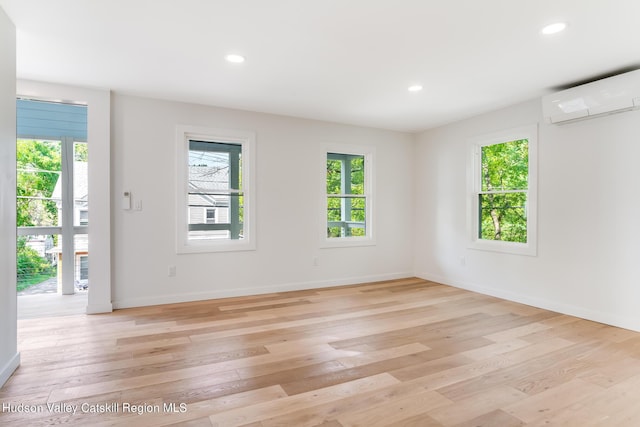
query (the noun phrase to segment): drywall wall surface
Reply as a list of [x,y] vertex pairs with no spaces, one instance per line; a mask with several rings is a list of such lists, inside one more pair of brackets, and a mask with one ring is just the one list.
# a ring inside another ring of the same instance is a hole
[[[413,135],[323,122],[143,98],[116,93],[112,98],[112,145],[113,246],[114,308],[327,286],[404,277],[412,274],[412,175]],[[256,250],[194,254],[176,254],[175,234],[176,222],[176,129],[178,125],[225,129],[254,132],[256,136]],[[324,228],[320,213],[323,200],[327,144],[343,144],[373,148],[376,152],[374,209],[376,245],[342,248],[320,248],[320,237]],[[133,210],[121,209],[120,197],[125,190],[131,192]],[[173,265],[176,275],[170,278],[168,271]]]
[[[514,106],[418,134],[414,167],[416,211],[414,265],[415,273],[422,277],[529,304],[636,330],[640,330],[640,287],[640,264],[636,261],[640,250],[640,223],[637,218],[640,207],[640,169],[637,165],[640,154],[640,111],[632,111],[560,126],[543,123],[540,100],[536,99]],[[538,139],[538,241],[537,256],[517,255],[470,249],[467,225],[467,177],[469,141],[477,136],[535,123],[539,124]]]

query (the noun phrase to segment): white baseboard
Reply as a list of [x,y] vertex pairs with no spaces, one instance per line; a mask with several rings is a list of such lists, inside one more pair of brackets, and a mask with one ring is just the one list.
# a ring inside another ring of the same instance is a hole
[[86,308],[86,313],[89,314],[94,314],[109,313],[113,311],[113,305],[109,303],[110,304],[88,304]]
[[491,296],[519,303],[597,322],[635,331],[640,331],[640,319],[623,317],[611,313],[594,310],[550,300],[543,299],[518,293],[511,292],[507,290],[489,287],[468,282],[464,282],[437,275],[426,273],[417,273],[415,276],[423,279]]
[[380,281],[401,279],[414,276],[412,272],[405,272],[403,273],[397,273],[340,279],[336,279],[323,281],[314,281],[285,284],[257,287],[250,287],[183,294],[177,294],[118,300],[113,301],[113,309],[119,309],[157,305],[196,301],[242,296],[312,289],[319,289],[334,286],[357,284]]
[[20,353],[16,353],[2,368],[0,371],[0,387],[2,387],[10,377],[20,364]]

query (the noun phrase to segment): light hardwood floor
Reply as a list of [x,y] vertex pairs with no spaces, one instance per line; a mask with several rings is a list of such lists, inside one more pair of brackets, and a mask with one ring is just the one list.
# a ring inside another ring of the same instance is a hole
[[[19,346],[23,364],[0,391],[0,425],[22,426],[66,425],[181,426],[496,426],[640,426],[640,333],[625,330],[412,278],[387,282],[123,310],[107,315],[83,315],[19,321]],[[46,403],[77,406],[77,414],[64,413],[62,406],[47,408]],[[18,412],[20,404],[29,405],[36,413]],[[165,404],[175,404],[175,412],[166,412]]]

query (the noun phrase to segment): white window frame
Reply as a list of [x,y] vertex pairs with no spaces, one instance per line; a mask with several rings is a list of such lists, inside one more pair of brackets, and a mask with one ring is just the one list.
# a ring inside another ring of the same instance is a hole
[[[469,248],[473,249],[493,251],[511,254],[537,256],[537,161],[538,139],[538,125],[534,124],[501,131],[476,137],[471,140],[469,144],[468,172],[467,225],[469,236]],[[527,218],[527,243],[488,240],[479,238],[479,196],[482,192],[481,179],[481,149],[485,146],[493,145],[523,139],[528,139],[528,182],[526,212]]]
[[[360,146],[345,144],[328,144],[323,147],[321,162],[321,185],[322,202],[320,211],[321,213],[321,227],[320,248],[327,248],[352,247],[363,246],[371,246],[376,244],[375,235],[375,178],[374,174],[375,170],[375,147]],[[330,153],[361,156],[364,156],[364,181],[365,215],[365,236],[354,236],[329,238],[327,235],[327,177],[326,173],[327,157]]]
[[[176,250],[178,254],[236,251],[255,250],[255,224],[256,220],[255,197],[255,133],[249,131],[191,126],[177,125],[176,130],[176,243]],[[244,207],[243,238],[235,240],[229,239],[207,239],[189,240],[188,235],[189,222],[188,207],[188,172],[189,140],[236,144],[241,145],[242,161],[242,184]]]

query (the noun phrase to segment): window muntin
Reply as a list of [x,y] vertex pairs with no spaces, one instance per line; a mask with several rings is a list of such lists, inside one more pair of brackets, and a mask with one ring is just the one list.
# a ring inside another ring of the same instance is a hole
[[508,130],[476,138],[472,141],[469,160],[469,185],[468,220],[470,236],[469,248],[535,256],[537,252],[537,124]]
[[255,177],[253,155],[255,148],[255,135],[250,132],[189,126],[177,126],[176,170],[178,179],[176,205],[176,249],[178,253],[190,253],[247,250],[255,250],[255,206],[254,199]]

